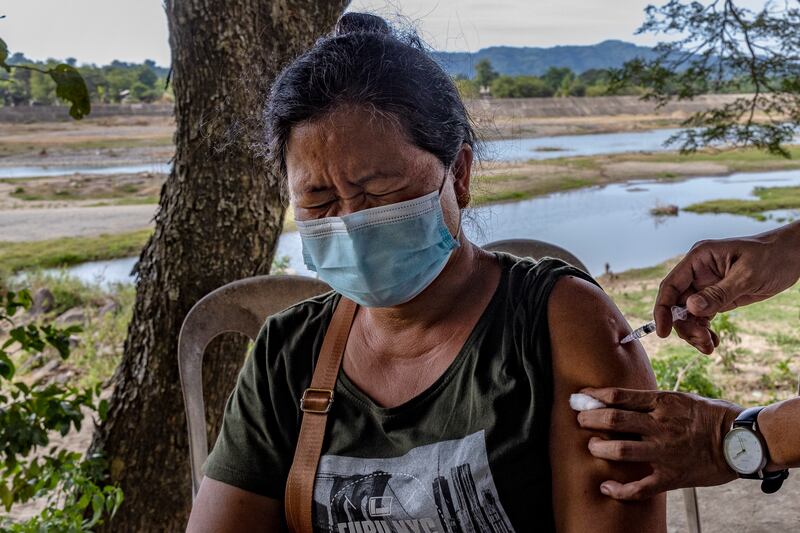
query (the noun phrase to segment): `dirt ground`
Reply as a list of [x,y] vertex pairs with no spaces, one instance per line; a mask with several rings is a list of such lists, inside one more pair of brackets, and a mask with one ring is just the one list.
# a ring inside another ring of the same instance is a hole
[[61,147],[73,147],[82,143],[102,141],[108,143],[116,141],[123,141],[128,145],[146,142],[150,143],[171,141],[175,126],[174,118],[168,116],[119,116],[115,117],[89,118],[77,121],[17,123],[8,123],[0,122],[0,138],[3,144],[29,146],[47,149]]
[[159,206],[152,204],[134,205],[87,207],[25,208],[6,210],[0,210],[0,240],[18,242],[53,239],[58,237],[79,236],[91,236],[103,234],[123,233],[145,228],[153,224],[152,220]]
[[46,177],[30,179],[10,179],[6,181],[0,181],[0,210],[20,208],[55,208],[59,207],[94,206],[104,203],[113,203],[122,199],[128,200],[157,198],[166,176],[161,174],[144,172],[136,174],[102,175],[79,175]]
[[[753,480],[738,480],[723,486],[715,487],[702,487],[698,489],[698,499],[700,510],[702,533],[790,533],[800,531],[800,477],[796,473],[788,478],[780,490],[773,494],[763,494],[760,489],[760,482]],[[668,494],[668,529],[670,533],[689,532],[681,491],[675,491]]]

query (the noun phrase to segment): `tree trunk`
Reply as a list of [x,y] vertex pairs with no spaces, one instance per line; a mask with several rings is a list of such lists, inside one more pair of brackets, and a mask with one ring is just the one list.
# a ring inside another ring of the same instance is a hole
[[[167,0],[165,5],[169,24],[176,125],[174,166],[162,189],[155,230],[136,263],[137,296],[120,366],[116,370],[108,418],[95,432],[91,450],[103,452],[109,461],[111,480],[120,484],[126,498],[116,517],[102,529],[117,531],[184,531],[191,504],[191,488],[186,425],[176,358],[179,329],[188,311],[200,298],[223,284],[245,277],[268,273],[283,220],[282,186],[277,176],[269,172],[259,154],[263,139],[262,114],[269,86],[281,66],[331,28],[348,2],[344,0]],[[223,337],[212,343],[205,355],[205,392],[211,444],[218,430],[225,399],[232,389],[245,352],[245,338]]]

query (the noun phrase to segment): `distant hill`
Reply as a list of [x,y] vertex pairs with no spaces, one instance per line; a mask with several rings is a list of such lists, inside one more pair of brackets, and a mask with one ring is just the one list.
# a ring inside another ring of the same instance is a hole
[[618,40],[607,40],[595,45],[583,46],[557,46],[549,48],[499,46],[482,49],[474,53],[464,52],[434,52],[434,56],[449,74],[455,76],[460,74],[470,78],[474,76],[473,65],[483,59],[488,59],[498,73],[508,75],[542,75],[549,67],[568,67],[576,73],[581,73],[590,69],[620,67],[624,62],[636,57],[651,58],[655,56],[654,52],[649,48]]

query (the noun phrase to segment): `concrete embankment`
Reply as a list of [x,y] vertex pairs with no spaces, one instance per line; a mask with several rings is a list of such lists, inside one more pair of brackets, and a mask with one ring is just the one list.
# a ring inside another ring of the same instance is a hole
[[[699,97],[693,101],[673,102],[658,111],[654,103],[642,101],[636,96],[571,97],[555,98],[487,98],[467,100],[467,107],[474,113],[499,117],[513,116],[531,118],[576,117],[593,117],[607,115],[658,115],[669,116],[675,113],[690,113],[716,106],[732,101],[738,95],[710,95]],[[0,122],[38,122],[67,121],[71,120],[64,105],[0,107]],[[147,116],[168,116],[173,114],[173,106],[169,104],[93,104],[90,118],[142,115]]]

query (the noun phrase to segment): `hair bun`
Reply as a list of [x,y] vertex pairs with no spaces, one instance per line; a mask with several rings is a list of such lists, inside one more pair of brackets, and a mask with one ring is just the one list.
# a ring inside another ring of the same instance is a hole
[[390,27],[384,19],[378,16],[366,13],[349,12],[344,14],[338,21],[335,28],[335,34],[338,36],[354,33],[367,33],[388,34],[392,33]]

